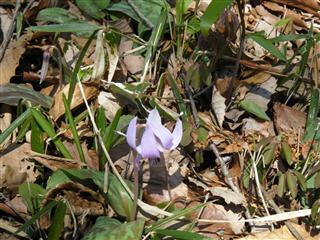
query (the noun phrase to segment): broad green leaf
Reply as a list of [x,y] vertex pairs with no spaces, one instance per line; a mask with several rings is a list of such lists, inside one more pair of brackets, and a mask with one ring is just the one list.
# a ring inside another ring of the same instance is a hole
[[0,134],[0,144],[1,144],[9,137],[12,132],[22,124],[23,124],[25,120],[29,118],[31,115],[31,111],[32,110],[28,109],[23,113],[11,123],[11,125]]
[[263,152],[264,160],[264,164],[269,165],[273,160],[275,156],[275,152],[277,144],[275,143],[270,143],[264,147]]
[[269,121],[270,119],[267,114],[263,111],[259,105],[252,101],[248,100],[242,100],[240,103],[240,107],[247,111],[248,112],[263,120],[265,120]]
[[211,25],[215,23],[218,19],[224,10],[231,4],[231,0],[212,0],[208,7],[201,18],[200,23],[201,32],[206,36],[208,35],[208,32],[211,27]]
[[318,121],[317,117],[319,106],[319,91],[316,87],[315,89],[313,89],[311,96],[311,100],[307,117],[306,125],[306,129],[305,133],[303,137],[303,142],[306,142],[311,140],[315,137],[317,130]]
[[19,102],[19,100],[24,99],[29,101],[34,105],[39,105],[46,108],[50,108],[52,106],[53,102],[52,98],[32,89],[25,86],[21,84],[16,84],[11,83],[4,85],[0,85],[0,103],[4,103],[10,105],[16,106]]
[[40,11],[37,16],[37,20],[40,21],[47,22],[60,23],[58,24],[66,23],[79,20],[79,19],[67,10],[62,8],[56,7],[52,7],[54,8],[46,8]]
[[305,177],[301,173],[297,171],[293,171],[293,172],[297,178],[297,179],[299,183],[300,188],[304,191],[308,190],[307,189],[307,185]]
[[63,92],[63,101],[65,109],[65,113],[68,120],[69,125],[72,133],[77,150],[80,158],[82,162],[86,162],[84,154],[82,148],[79,135],[78,136],[78,132],[76,128],[76,123],[75,125],[74,119],[72,115],[72,113],[68,105],[68,103],[65,95]]
[[64,223],[64,219],[66,212],[66,210],[67,208],[65,203],[61,201],[59,201],[55,210],[55,212],[53,218],[51,222],[51,227],[50,225],[48,236],[48,240],[59,240],[60,238],[61,232],[63,229]]
[[33,117],[37,122],[42,129],[42,130],[46,132],[59,151],[60,151],[65,158],[72,159],[72,155],[70,153],[58,137],[54,129],[51,124],[43,115],[40,111],[34,108],[31,108],[31,112]]
[[294,176],[289,170],[286,174],[286,176],[288,188],[290,192],[292,197],[295,198],[296,198],[298,189],[297,188],[297,180],[296,176]]
[[279,180],[277,188],[277,195],[280,197],[282,197],[285,191],[286,187],[286,176],[285,174],[281,174],[279,178]]
[[162,116],[173,121],[177,120],[180,116],[179,114],[174,111],[170,108],[164,105],[161,101],[156,98],[151,98],[149,102],[152,107],[156,107],[160,114]]
[[283,54],[278,48],[273,45],[273,41],[268,39],[266,39],[264,35],[260,33],[255,33],[251,34],[248,34],[247,36],[255,41],[269,52],[274,56],[278,58],[283,61],[287,61],[285,56]]
[[284,141],[282,144],[281,148],[281,152],[283,155],[283,156],[290,167],[293,163],[292,158],[292,152],[290,147],[287,142]]
[[23,21],[24,17],[23,13],[20,11],[19,11],[16,18],[16,34],[17,39],[20,37],[23,25]]
[[28,211],[32,213],[36,213],[39,209],[42,201],[46,192],[46,190],[39,185],[34,183],[26,182],[19,186],[19,193],[21,197],[22,197],[26,204]]
[[319,189],[320,189],[320,172],[319,172],[315,175],[314,182],[314,188]]
[[158,229],[154,231],[156,232],[156,233],[163,236],[169,236],[175,238],[173,239],[182,240],[210,240],[211,238],[206,237],[196,233],[185,231],[176,230],[170,229]]
[[89,32],[91,33],[99,29],[102,29],[102,26],[97,26],[99,25],[92,24],[82,21],[75,21],[66,23],[58,24],[54,24],[48,25],[34,26],[30,27],[31,30],[37,32],[75,32],[73,33]]
[[[89,179],[93,181],[96,186],[103,192],[104,186],[104,172],[97,171],[88,169],[64,169],[56,172],[52,175],[48,182],[47,187],[48,188],[54,187],[57,183],[58,184],[71,181],[76,181],[82,184],[86,185],[90,184]],[[131,212],[133,207],[133,203],[131,197],[123,187],[119,180],[113,174],[109,173],[108,180],[108,191],[106,195],[108,202],[115,212],[121,216],[129,218],[131,217]],[[125,180],[130,189],[133,190],[133,183],[129,181]]]
[[107,8],[106,7],[109,5],[110,1],[111,0],[76,0],[76,3],[80,9],[86,13],[90,16],[94,18],[99,20],[103,18],[105,14],[100,10]]
[[[131,0],[143,15],[146,18],[155,26],[157,24],[161,10],[165,6],[163,1],[155,0]],[[122,1],[116,3],[110,4],[108,8],[106,8],[110,11],[120,12],[132,18],[138,22],[139,22],[138,27],[138,31],[139,35],[140,35],[147,30],[150,29],[141,19],[128,3],[126,0],[122,0]]]
[[315,201],[312,207],[311,212],[311,218],[315,224],[315,225],[319,225],[320,223],[320,218],[319,214],[320,206],[320,199],[316,200],[318,201]]
[[127,223],[122,223],[115,219],[108,217],[98,217],[93,227],[89,231],[81,240],[140,240],[142,236],[145,220],[141,219]]
[[301,39],[304,39],[308,37],[308,35],[306,34],[288,34],[286,35],[280,35],[280,36],[269,39],[271,42],[276,43],[286,41],[293,41]]

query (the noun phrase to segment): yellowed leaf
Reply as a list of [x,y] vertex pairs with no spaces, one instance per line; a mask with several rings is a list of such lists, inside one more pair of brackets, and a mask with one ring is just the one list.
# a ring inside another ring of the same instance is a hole
[[[64,93],[68,97],[69,85],[66,85],[63,89],[58,92],[54,97],[54,104],[52,108],[50,109],[49,113],[53,118],[55,121],[65,113],[65,110],[63,101],[63,97],[62,93]],[[94,84],[90,83],[82,83],[84,90],[85,95],[87,100],[89,100],[96,96],[97,94],[98,89],[97,88]],[[75,89],[71,103],[71,109],[74,109],[78,107],[84,103],[79,87],[76,85]]]

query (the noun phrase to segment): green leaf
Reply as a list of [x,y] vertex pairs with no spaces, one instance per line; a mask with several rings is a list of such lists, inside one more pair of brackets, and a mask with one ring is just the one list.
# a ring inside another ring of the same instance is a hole
[[36,152],[40,153],[44,153],[44,138],[42,129],[40,127],[34,118],[32,118],[31,125],[31,149]]
[[144,226],[145,220],[141,219],[127,223],[123,224],[119,221],[115,219],[108,217],[101,216],[97,218],[95,225],[89,230],[89,232],[81,239],[84,240],[137,240],[141,239]]
[[31,114],[31,110],[29,109],[28,109],[23,113],[13,122],[12,122],[10,126],[3,131],[0,135],[0,144],[1,144],[9,137],[12,132],[22,124],[23,124],[26,119],[28,119]]
[[86,13],[90,16],[98,20],[102,19],[104,16],[105,15],[101,10],[106,8],[109,5],[110,1],[111,0],[76,0],[76,3],[80,9]]
[[84,21],[71,21],[71,22],[59,24],[43,25],[39,26],[35,26],[29,27],[32,31],[39,32],[66,32],[85,33],[89,32],[91,33],[97,30],[102,29],[102,26],[100,26],[93,24],[88,23]]
[[65,203],[61,201],[59,201],[56,208],[53,219],[52,218],[52,223],[49,229],[48,238],[48,240],[59,240],[60,238],[61,232],[63,229],[64,223],[64,219],[66,212],[66,210],[67,208]]
[[[82,184],[87,185],[89,184],[88,179],[91,179],[98,188],[99,188],[102,193],[104,189],[104,172],[97,171],[88,169],[64,169],[56,172],[52,175],[47,184],[47,189],[51,188],[58,184],[71,181],[76,181]],[[133,203],[131,197],[123,187],[119,180],[113,174],[109,173],[108,176],[108,191],[106,195],[108,203],[117,214],[121,216],[126,217],[129,219],[132,215]],[[130,189],[133,190],[133,183],[129,181],[125,180]]]
[[292,158],[292,152],[290,147],[287,142],[283,142],[282,145],[281,151],[282,151],[283,156],[290,167],[293,163]]
[[288,188],[290,192],[292,197],[295,198],[296,198],[298,189],[297,188],[297,180],[296,176],[294,176],[290,171],[286,173],[287,182]]
[[264,147],[263,152],[264,160],[264,164],[268,165],[273,161],[275,154],[275,152],[277,144],[275,143],[270,143]]
[[283,61],[287,61],[286,57],[283,54],[278,48],[273,45],[273,41],[268,39],[266,39],[264,35],[260,33],[251,33],[253,34],[248,34],[247,36],[255,41],[269,52],[274,56],[278,58]]
[[37,20],[40,21],[47,22],[60,23],[58,24],[66,23],[79,20],[79,19],[70,12],[67,10],[62,8],[56,7],[52,7],[54,8],[46,8],[40,11],[37,16]]
[[281,174],[279,178],[279,180],[277,188],[277,195],[280,197],[282,197],[285,191],[286,187],[286,176],[285,174]]
[[52,98],[32,89],[21,84],[15,84],[11,83],[4,85],[0,85],[0,103],[3,103],[14,106],[18,106],[19,100],[24,99],[29,101],[34,105],[39,105],[45,108],[51,108],[53,102]]
[[208,7],[201,18],[200,23],[201,32],[206,36],[208,35],[208,32],[211,27],[211,25],[215,23],[218,19],[224,10],[231,4],[231,0],[212,0]]
[[[163,1],[155,0],[131,0],[134,4],[145,17],[154,25],[156,25],[158,21],[161,10],[165,6]],[[149,29],[149,27],[145,25],[143,21],[141,19],[128,3],[126,0],[122,0],[122,1],[112,4],[107,8],[109,11],[113,11],[120,12],[130,17],[138,22],[139,22],[138,27],[138,32],[140,36],[143,32],[144,32]]]
[[269,121],[270,119],[267,114],[263,111],[259,105],[252,101],[248,100],[242,100],[240,103],[240,107],[241,107],[246,111],[250,113],[263,120],[265,120]]
[[314,188],[319,189],[320,189],[320,172],[319,172],[315,175],[314,180]]
[[85,163],[85,157],[82,148],[79,135],[78,136],[78,131],[77,131],[75,122],[70,109],[68,105],[66,97],[64,93],[63,94],[63,101],[65,109],[65,113],[68,120],[69,125],[73,136],[76,147],[80,157],[81,161]]
[[26,204],[28,211],[32,213],[36,213],[40,208],[40,206],[46,192],[46,190],[39,185],[34,183],[26,182],[19,186],[19,193],[21,197],[22,197]]
[[182,240],[196,240],[194,239],[201,240],[210,240],[211,238],[206,237],[196,233],[185,231],[176,230],[170,229],[159,229],[155,230],[156,233],[163,236],[169,236],[175,238],[173,239]]
[[31,108],[31,112],[33,117],[37,122],[42,129],[42,130],[46,132],[59,151],[60,151],[65,158],[72,159],[72,155],[70,153],[57,136],[53,127],[52,126],[39,110],[35,109],[36,108]]
[[317,131],[317,129],[316,127],[318,123],[317,117],[319,106],[319,89],[316,88],[312,90],[311,100],[307,117],[306,125],[306,129],[305,133],[303,137],[303,142],[305,142],[309,141],[313,139]]
[[297,179],[299,183],[300,188],[304,191],[308,190],[307,189],[307,185],[306,180],[304,176],[304,175],[297,171],[293,171],[293,172],[297,178]]

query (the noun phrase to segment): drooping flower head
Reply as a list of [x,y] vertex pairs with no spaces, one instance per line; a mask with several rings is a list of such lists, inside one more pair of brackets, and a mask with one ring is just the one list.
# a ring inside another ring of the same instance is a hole
[[182,122],[178,118],[174,129],[171,133],[161,122],[161,118],[157,110],[153,109],[149,114],[147,119],[145,128],[141,140],[140,145],[137,146],[136,141],[136,131],[137,117],[133,118],[130,122],[127,130],[126,137],[128,145],[135,151],[136,151],[137,155],[135,162],[138,167],[141,159],[147,158],[149,159],[160,158],[160,154],[166,150],[171,150],[176,148],[181,141],[183,132],[182,127]]

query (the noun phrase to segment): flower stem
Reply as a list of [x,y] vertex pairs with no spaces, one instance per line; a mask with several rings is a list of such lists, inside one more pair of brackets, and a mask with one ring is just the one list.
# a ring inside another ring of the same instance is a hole
[[133,207],[131,219],[132,221],[136,220],[137,214],[137,206],[139,195],[139,168],[134,164],[134,190]]
[[165,160],[164,155],[162,152],[160,155],[160,160],[162,163],[164,167],[165,171],[165,176],[167,187],[168,192],[170,200],[171,201],[172,201],[172,197],[170,183],[169,178],[169,174],[168,170],[169,171],[166,165],[166,161]]

